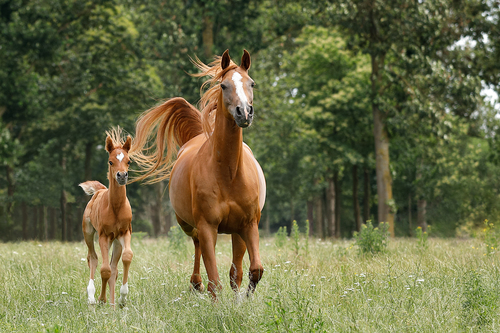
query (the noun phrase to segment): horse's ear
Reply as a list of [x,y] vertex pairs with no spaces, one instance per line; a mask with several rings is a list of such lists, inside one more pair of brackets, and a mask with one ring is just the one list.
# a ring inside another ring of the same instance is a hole
[[105,148],[108,153],[111,153],[114,149],[114,145],[112,140],[110,136],[107,136],[106,141],[106,143]]
[[132,138],[129,136],[128,135],[126,141],[122,147],[122,149],[128,152],[130,150],[132,142]]
[[244,53],[242,57],[240,67],[247,72],[251,65],[251,60],[249,52],[246,50],[244,50]]
[[223,54],[221,60],[221,66],[222,70],[226,69],[229,66],[230,62],[229,50],[227,49]]

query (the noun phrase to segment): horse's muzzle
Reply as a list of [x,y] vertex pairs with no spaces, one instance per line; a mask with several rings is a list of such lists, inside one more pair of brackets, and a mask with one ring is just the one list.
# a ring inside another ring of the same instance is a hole
[[123,186],[124,184],[125,186],[128,180],[128,172],[117,172],[116,175],[116,179],[119,185]]

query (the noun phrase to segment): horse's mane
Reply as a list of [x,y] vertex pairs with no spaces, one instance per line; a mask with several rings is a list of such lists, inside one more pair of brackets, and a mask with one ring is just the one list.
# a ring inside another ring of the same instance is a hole
[[113,127],[107,131],[106,130],[106,135],[110,137],[113,143],[114,147],[122,147],[125,142],[125,140],[123,136],[123,129],[119,126],[115,127]]
[[[215,116],[213,113],[217,108],[218,99],[221,92],[220,81],[228,71],[232,70],[239,67],[231,60],[229,65],[224,69],[221,68],[221,56],[215,56],[214,60],[210,64],[205,64],[196,56],[193,60],[191,57],[191,62],[199,69],[201,70],[201,73],[191,74],[191,76],[200,77],[208,76],[210,78],[204,82],[200,89],[201,98],[199,102],[198,107],[202,114],[202,122],[203,130],[207,136],[213,132]],[[203,93],[206,88],[207,90]]]

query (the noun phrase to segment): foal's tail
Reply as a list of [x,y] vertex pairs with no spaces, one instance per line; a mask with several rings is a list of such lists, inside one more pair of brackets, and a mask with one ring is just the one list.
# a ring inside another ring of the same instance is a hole
[[203,132],[202,126],[201,113],[192,105],[183,98],[177,97],[168,100],[162,104],[151,109],[143,113],[139,118],[136,124],[136,132],[133,146],[129,152],[129,156],[140,166],[138,171],[140,175],[134,178],[132,182],[149,178],[146,183],[155,183],[163,180],[169,178],[171,170],[177,149],[199,134]]
[[80,183],[79,185],[84,191],[87,195],[93,195],[98,191],[102,189],[106,189],[106,186],[97,181],[87,181],[83,183]]

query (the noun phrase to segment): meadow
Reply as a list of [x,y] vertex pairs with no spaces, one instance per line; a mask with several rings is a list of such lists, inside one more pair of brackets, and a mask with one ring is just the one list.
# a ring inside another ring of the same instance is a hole
[[[134,256],[129,277],[129,299],[126,307],[113,309],[108,304],[88,305],[86,293],[89,272],[86,261],[87,249],[83,243],[36,242],[0,243],[0,332],[271,332],[449,332],[500,331],[500,315],[498,310],[500,290],[499,254],[493,250],[488,251],[480,239],[430,239],[423,245],[412,239],[392,239],[385,254],[360,255],[352,240],[335,241],[301,238],[297,248],[291,239],[263,238],[260,244],[265,273],[253,296],[246,299],[244,292],[248,279],[245,275],[240,296],[235,296],[229,286],[229,271],[231,260],[230,238],[224,236],[219,239],[216,250],[223,289],[219,302],[214,303],[207,293],[190,292],[189,281],[192,270],[192,246],[187,237],[176,239],[149,239],[135,236],[132,245]],[[96,290],[100,290],[99,268],[96,279]],[[205,287],[207,277],[202,268]],[[247,257],[244,268],[248,268]]]

